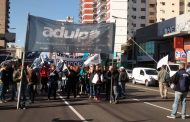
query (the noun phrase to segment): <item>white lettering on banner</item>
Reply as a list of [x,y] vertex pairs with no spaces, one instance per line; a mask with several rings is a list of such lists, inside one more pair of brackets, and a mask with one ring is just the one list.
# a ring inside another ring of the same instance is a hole
[[56,62],[59,62],[60,60],[64,63],[68,65],[68,64],[79,65],[77,66],[82,66],[84,62],[88,57],[85,57],[83,60],[83,56],[77,56],[60,53],[57,53],[56,60]]
[[84,57],[82,56],[77,56],[65,54],[59,53],[57,53],[57,56],[69,58],[82,59]]
[[96,30],[90,31],[91,32],[85,31],[80,31],[80,29],[78,28],[74,31],[69,32],[69,30],[67,30],[63,27],[62,27],[59,29],[53,29],[49,27],[44,27],[43,36],[46,37],[62,38],[71,39],[76,39],[78,38],[83,40],[86,39],[90,38],[92,39],[96,38],[100,35],[100,31]]
[[[84,62],[85,61],[72,61],[66,60],[62,60],[63,63],[67,65],[71,65],[82,66]],[[56,62],[59,62],[61,60],[57,59]]]

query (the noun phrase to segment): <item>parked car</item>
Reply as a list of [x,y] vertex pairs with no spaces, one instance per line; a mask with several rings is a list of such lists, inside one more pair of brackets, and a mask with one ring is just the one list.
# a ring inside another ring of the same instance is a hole
[[132,80],[132,70],[128,69],[126,69],[126,72],[128,76],[130,81]]
[[158,73],[157,70],[153,68],[137,67],[133,69],[132,72],[132,79],[133,77],[132,82],[134,84],[138,83],[143,84],[145,84],[147,86],[154,85],[158,85],[158,75],[157,77]]

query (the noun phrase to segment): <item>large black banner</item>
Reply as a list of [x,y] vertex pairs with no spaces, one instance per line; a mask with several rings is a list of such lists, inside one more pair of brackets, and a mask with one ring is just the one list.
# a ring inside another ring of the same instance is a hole
[[59,21],[52,20],[40,17],[29,15],[28,19],[28,23],[26,43],[26,51],[54,52],[77,52],[81,53],[85,52],[92,53],[113,53],[114,41],[114,35],[115,31],[114,26],[115,28],[114,23],[110,23],[88,24],[79,24],[67,23]]

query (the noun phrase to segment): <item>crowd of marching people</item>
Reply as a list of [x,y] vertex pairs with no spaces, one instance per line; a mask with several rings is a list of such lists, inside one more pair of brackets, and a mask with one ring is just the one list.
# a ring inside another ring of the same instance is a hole
[[[126,93],[125,92],[125,84],[128,80],[128,77],[124,67],[119,68],[118,70],[116,66],[103,67],[99,64],[82,67],[71,65],[64,66],[62,69],[56,67],[56,65],[45,62],[39,67],[36,67],[29,64],[24,65],[23,72],[21,72],[22,67],[21,63],[12,62],[11,64],[7,65],[1,65],[0,72],[0,104],[9,101],[16,101],[18,97],[19,91],[20,89],[20,108],[24,108],[27,100],[30,103],[34,103],[36,96],[40,95],[47,96],[47,100],[57,99],[57,91],[66,96],[66,99],[71,99],[72,94],[74,99],[83,94],[88,96],[89,99],[93,99],[97,101],[101,101],[102,99],[107,100],[111,100],[114,104],[118,103],[118,98],[125,98]],[[110,93],[112,94],[110,97]],[[112,80],[112,85],[111,83]]]

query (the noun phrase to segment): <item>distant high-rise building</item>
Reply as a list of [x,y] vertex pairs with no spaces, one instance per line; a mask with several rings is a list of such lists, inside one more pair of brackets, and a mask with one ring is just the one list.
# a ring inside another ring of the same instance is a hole
[[4,48],[6,47],[5,34],[7,31],[8,33],[9,24],[8,26],[9,22],[9,10],[10,6],[8,5],[10,5],[9,0],[0,0],[0,48]]
[[97,3],[96,0],[80,0],[80,19],[81,23],[96,23],[97,8],[96,7]]

